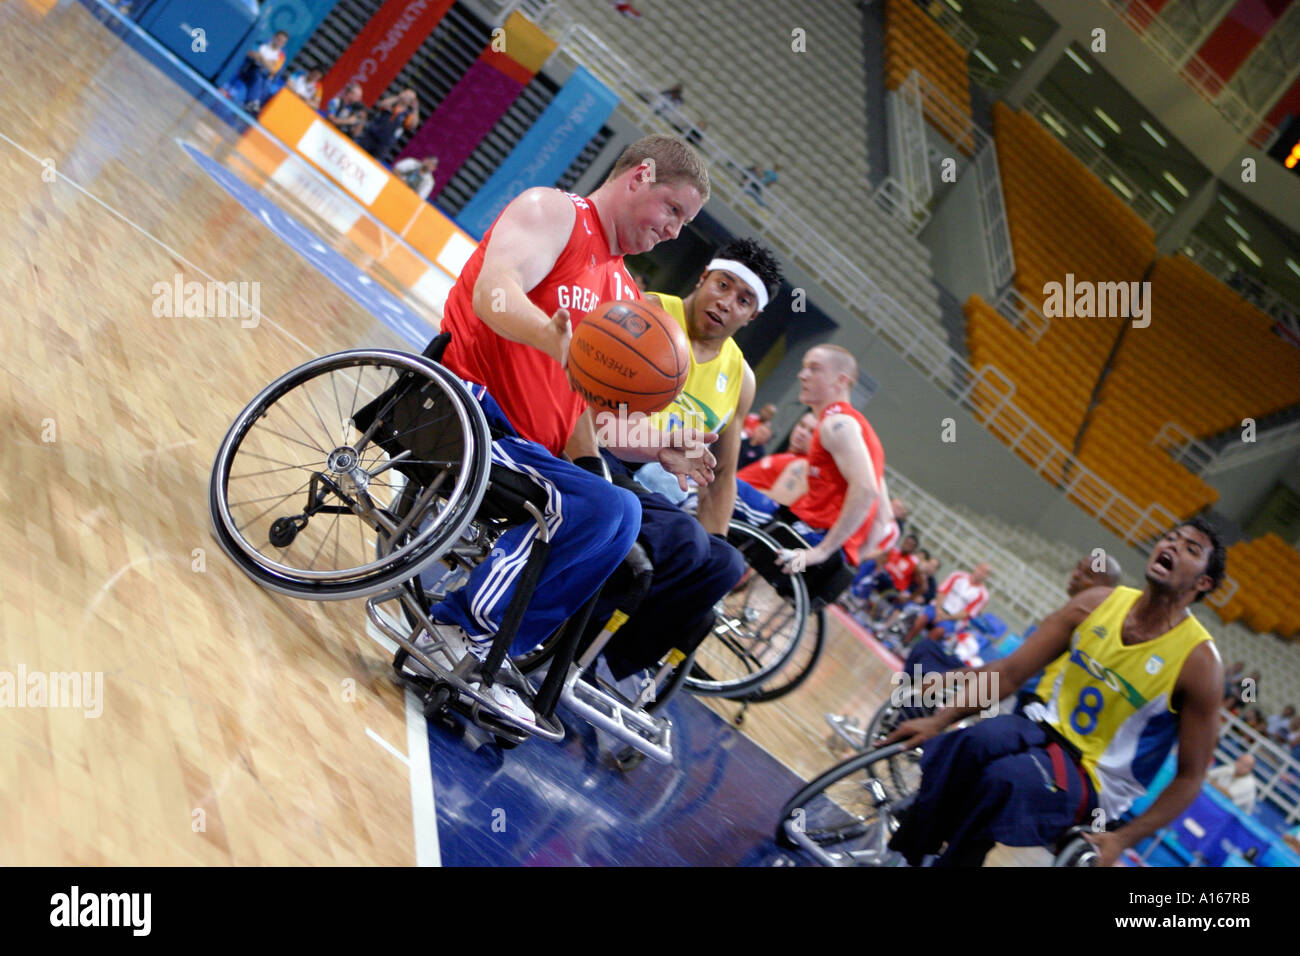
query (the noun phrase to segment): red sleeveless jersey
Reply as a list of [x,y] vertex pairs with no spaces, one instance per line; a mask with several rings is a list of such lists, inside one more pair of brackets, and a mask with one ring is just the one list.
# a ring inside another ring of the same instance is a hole
[[[838,518],[845,499],[847,482],[836,465],[833,456],[821,445],[820,428],[826,417],[839,414],[848,415],[859,424],[869,456],[878,488],[884,473],[885,464],[883,448],[876,434],[863,415],[846,403],[830,404],[823,412],[811,440],[808,458],[808,491],[791,506],[791,511],[809,526],[819,530],[829,530]],[[865,540],[875,516],[879,499],[873,502],[863,523],[844,544],[844,552],[850,564],[857,566],[860,546]]]
[[[446,301],[442,328],[452,335],[442,363],[462,378],[485,386],[521,436],[537,442],[559,456],[586,404],[570,387],[564,370],[555,359],[530,346],[501,337],[472,311],[473,291],[495,226],[495,222],[464,266]],[[609,254],[609,242],[595,209],[586,198],[567,193],[577,214],[569,240],[551,272],[527,295],[548,317],[561,307],[568,308],[574,329],[601,301],[641,299],[641,294],[623,264],[623,257]]]

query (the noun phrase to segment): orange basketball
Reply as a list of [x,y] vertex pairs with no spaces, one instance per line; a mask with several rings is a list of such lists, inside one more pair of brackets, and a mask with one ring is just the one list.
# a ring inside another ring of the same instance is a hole
[[614,301],[598,304],[574,330],[569,352],[568,367],[577,391],[596,411],[615,410],[623,404],[631,411],[650,413],[662,410],[679,394],[685,383],[690,367],[689,346],[685,333],[673,318],[651,303],[644,301]]

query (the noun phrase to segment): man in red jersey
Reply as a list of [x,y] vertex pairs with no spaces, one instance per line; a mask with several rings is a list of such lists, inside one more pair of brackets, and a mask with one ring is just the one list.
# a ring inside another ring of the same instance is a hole
[[810,406],[819,423],[810,442],[807,471],[808,490],[789,507],[803,527],[795,527],[814,546],[786,552],[778,559],[787,572],[800,571],[830,561],[842,552],[850,564],[856,564],[859,549],[876,525],[892,519],[884,482],[884,455],[882,446],[867,420],[849,404],[850,391],[857,378],[857,362],[848,351],[836,345],[820,345],[807,351],[798,377],[800,384],[799,401]]
[[[551,188],[529,188],[505,208],[465,265],[446,302],[442,328],[452,335],[442,363],[470,384],[495,433],[491,462],[525,476],[547,492],[546,523],[552,539],[548,559],[511,649],[516,654],[535,647],[582,606],[626,556],[639,531],[641,510],[636,496],[557,456],[578,430],[584,430],[595,448],[595,431],[582,399],[572,390],[565,369],[573,327],[601,302],[642,297],[623,263],[623,255],[646,253],[661,241],[673,238],[697,214],[710,192],[706,168],[692,148],[669,136],[648,136],[628,146],[604,183],[586,199]],[[491,557],[473,571],[466,586],[453,592],[430,610],[453,664],[467,652],[484,659],[522,573],[537,527],[531,523],[510,528],[498,541]],[[671,442],[656,434],[647,436],[645,445],[612,449],[626,461],[658,461],[670,472],[706,485],[712,478],[714,458],[705,446],[718,436],[687,429],[676,432]],[[492,685],[499,704],[528,720],[533,714],[510,688]]]

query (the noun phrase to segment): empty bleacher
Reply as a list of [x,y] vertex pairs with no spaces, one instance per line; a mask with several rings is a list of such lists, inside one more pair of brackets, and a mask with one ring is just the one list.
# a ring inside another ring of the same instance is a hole
[[[932,18],[913,0],[887,0],[884,11],[885,86],[892,91],[898,89],[914,69],[920,72],[943,98],[942,105],[926,104],[932,108],[945,113],[954,109],[968,122],[971,116],[971,97],[966,51]],[[967,155],[971,155],[975,146],[973,134],[965,133],[956,144]]]
[[1300,579],[1300,553],[1276,535],[1270,533],[1253,540],[1239,542],[1228,548],[1228,568],[1238,583],[1238,590],[1218,612],[1225,622],[1240,622],[1254,631],[1261,633],[1271,632],[1294,641],[1300,636],[1300,594],[1295,585]]
[[[931,280],[930,255],[926,247],[874,204],[869,180],[866,101],[868,80],[863,65],[862,14],[853,0],[789,3],[778,0],[718,0],[704,6],[688,0],[663,0],[635,21],[622,17],[606,2],[572,0],[559,6],[591,31],[645,80],[635,92],[652,97],[680,82],[684,84],[681,115],[701,128],[706,146],[713,143],[732,158],[739,169],[711,168],[713,178],[740,177],[745,166],[780,166],[779,181],[763,191],[768,209],[749,203],[736,210],[758,224],[786,206],[816,232],[803,256],[818,255],[818,246],[834,247],[881,286],[914,320],[945,336],[937,292]],[[839,295],[861,295],[851,282],[828,282]],[[795,30],[802,30],[803,52],[794,52]]]

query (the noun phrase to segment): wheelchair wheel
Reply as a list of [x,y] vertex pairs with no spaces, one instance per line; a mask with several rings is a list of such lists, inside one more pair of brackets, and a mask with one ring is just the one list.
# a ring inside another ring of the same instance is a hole
[[685,686],[696,695],[738,698],[764,684],[787,664],[799,648],[809,614],[810,603],[806,586],[801,575],[786,575],[775,562],[781,547],[770,535],[742,522],[732,521],[727,540],[741,552],[749,569],[741,584],[721,601],[716,612],[718,621],[710,635],[697,647],[695,664],[685,679]]
[[[867,750],[880,747],[882,741],[900,724],[911,719],[927,716],[933,712],[931,708],[921,705],[916,692],[916,702],[906,698],[899,704],[887,700],[872,717],[865,734]],[[919,789],[921,776],[920,761],[923,750],[914,748],[887,758],[888,773],[895,793],[901,797],[914,793]]]
[[806,631],[793,653],[783,667],[768,677],[759,688],[734,697],[749,703],[764,703],[783,697],[799,687],[810,675],[819,661],[825,647],[826,633],[825,611],[820,609],[813,616],[816,626]]
[[881,766],[908,749],[900,743],[884,748],[874,748],[855,755],[831,768],[800,789],[782,808],[776,835],[779,844],[803,847],[827,865],[877,865],[886,863],[890,856],[887,844],[897,825],[892,808],[907,795],[896,792],[887,776],[879,772]]
[[[314,359],[269,384],[237,417],[217,451],[208,497],[214,530],[221,548],[247,574],[266,588],[302,599],[337,600],[367,596],[415,576],[448,549],[474,517],[488,482],[491,439],[482,410],[463,384],[444,368],[422,357],[390,350],[358,349]],[[399,516],[398,501],[405,493],[416,503],[405,508],[433,516],[416,527]]]

